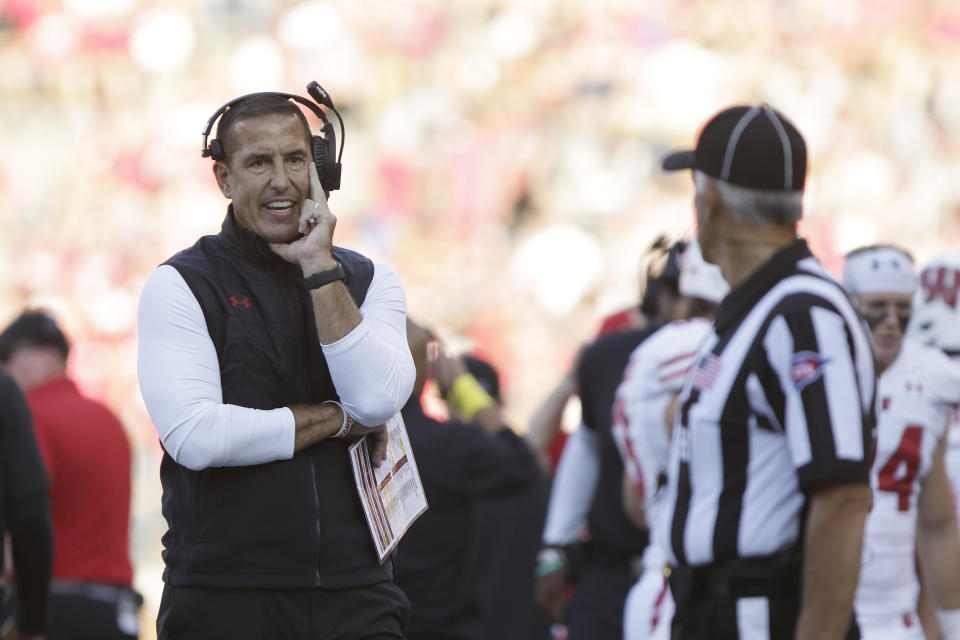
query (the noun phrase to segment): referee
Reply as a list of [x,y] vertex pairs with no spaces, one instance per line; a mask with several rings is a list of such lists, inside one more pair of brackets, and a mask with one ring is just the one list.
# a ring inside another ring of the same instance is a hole
[[719,305],[711,332],[701,346],[682,389],[675,414],[664,522],[671,564],[670,586],[676,602],[672,639],[724,638],[830,640],[845,638],[852,622],[852,602],[858,576],[864,522],[872,501],[868,480],[868,443],[874,421],[875,374],[870,340],[862,321],[839,284],[821,267],[797,232],[806,167],[806,149],[802,136],[784,116],[766,105],[729,107],[712,118],[703,128],[695,150],[670,154],[662,163],[665,170],[692,169],[696,191],[695,207],[704,258],[719,266],[732,291]]

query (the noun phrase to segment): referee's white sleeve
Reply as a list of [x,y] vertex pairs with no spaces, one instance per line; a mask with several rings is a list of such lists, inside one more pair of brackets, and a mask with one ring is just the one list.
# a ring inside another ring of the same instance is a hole
[[141,294],[138,311],[138,379],[145,405],[166,451],[176,462],[194,470],[220,466],[244,466],[291,458],[294,452],[295,422],[290,409],[258,410],[223,403],[219,365],[214,344],[209,336],[201,307],[181,275],[173,266],[162,265],[150,275]]
[[598,433],[582,424],[568,438],[554,476],[543,535],[543,544],[562,545],[577,541],[582,531],[586,528],[589,511],[595,494],[600,472],[600,445]]

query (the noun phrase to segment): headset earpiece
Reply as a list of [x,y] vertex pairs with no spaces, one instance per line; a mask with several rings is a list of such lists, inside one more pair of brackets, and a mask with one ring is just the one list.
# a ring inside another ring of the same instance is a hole
[[212,139],[209,144],[209,152],[207,155],[216,161],[221,161],[225,160],[225,155],[221,144],[218,139]]
[[335,135],[331,124],[325,122],[323,129],[325,136],[312,136],[312,149],[317,170],[321,185],[329,198],[329,192],[340,188],[341,164],[336,161],[336,144]]
[[325,170],[328,159],[327,149],[325,140],[321,136],[313,135],[311,139],[313,158],[321,184],[324,184]]
[[320,183],[327,197],[328,197],[331,190],[328,177],[329,164],[331,160],[327,142],[323,137],[315,135],[311,137],[313,157]]

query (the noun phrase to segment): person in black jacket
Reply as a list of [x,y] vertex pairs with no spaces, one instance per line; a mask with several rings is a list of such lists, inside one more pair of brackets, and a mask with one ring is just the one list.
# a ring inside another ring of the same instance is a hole
[[[0,634],[7,640],[42,640],[46,626],[46,611],[52,560],[52,539],[49,500],[47,493],[49,482],[34,434],[29,410],[24,396],[11,376],[0,369],[0,535],[9,531],[17,580],[17,597],[10,602],[4,602],[8,590],[5,585],[0,595]],[[0,554],[0,576],[3,572],[4,554]]]
[[[532,486],[514,494],[480,499],[474,503],[473,514],[477,541],[477,562],[480,568],[478,582],[482,640],[547,640],[551,638],[549,622],[533,602],[535,565],[550,487],[550,478],[545,473],[541,461],[541,475]],[[503,408],[498,373],[492,365],[474,356],[466,355],[462,357],[468,371],[497,403]],[[536,455],[536,449],[527,432],[524,438]]]
[[[533,486],[539,477],[538,465],[530,447],[506,425],[497,403],[467,370],[462,358],[446,356],[438,347],[435,361],[428,358],[428,347],[434,336],[424,327],[408,321],[407,334],[418,373],[414,391],[402,412],[427,497],[428,509],[411,527],[399,544],[397,560],[397,581],[411,601],[412,611],[408,637],[412,640],[476,640],[480,634],[479,587],[473,507],[479,499],[516,494]],[[420,403],[420,396],[428,376],[433,378],[456,418],[443,423],[425,415]]]
[[306,119],[287,93],[246,96],[227,105],[210,148],[216,182],[230,203],[220,234],[204,237],[154,270],[143,289],[138,316],[138,375],[143,398],[165,449],[160,472],[163,491],[165,584],[157,622],[159,639],[188,638],[303,638],[337,640],[402,638],[410,604],[393,581],[392,561],[379,563],[354,482],[347,452],[349,439],[363,434],[374,440],[375,458],[382,459],[383,423],[401,409],[413,386],[414,370],[405,335],[405,304],[402,286],[391,268],[332,244],[336,219],[327,205],[325,190],[337,187],[320,180],[314,149],[323,147],[323,138],[312,139]]

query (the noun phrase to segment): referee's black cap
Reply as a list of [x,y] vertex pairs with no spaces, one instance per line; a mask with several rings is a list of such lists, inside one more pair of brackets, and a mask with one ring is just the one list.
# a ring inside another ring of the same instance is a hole
[[0,362],[6,362],[17,347],[24,346],[53,346],[66,358],[69,352],[69,343],[52,316],[42,310],[28,310],[19,315],[0,335]]
[[662,163],[663,170],[695,169],[720,180],[750,189],[773,191],[803,191],[806,170],[806,147],[803,137],[792,123],[780,112],[767,105],[741,105],[725,109],[709,120],[702,129],[695,150],[673,152],[665,157]]

